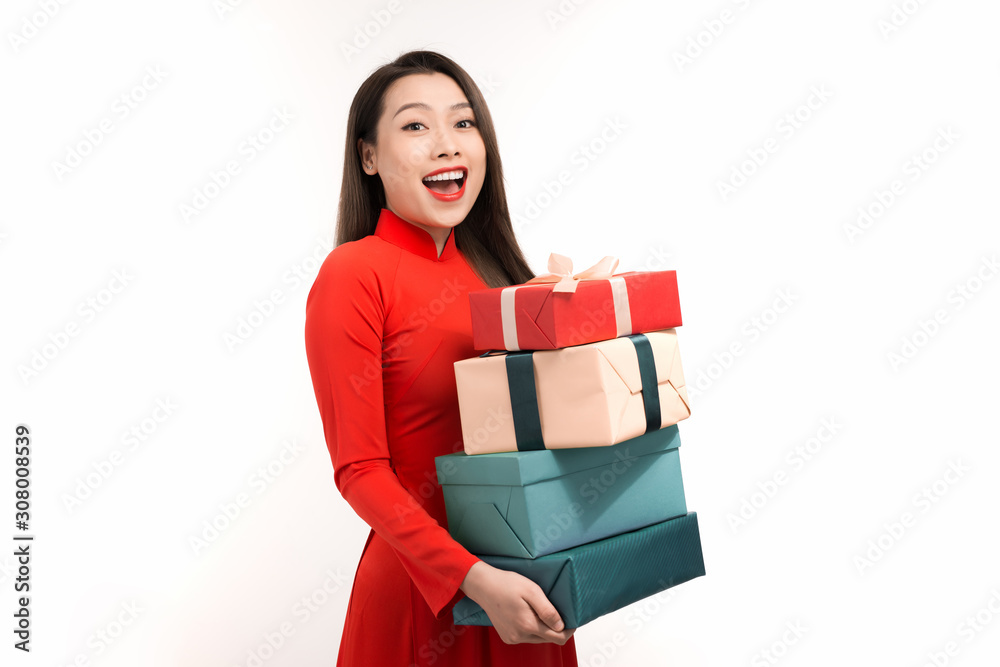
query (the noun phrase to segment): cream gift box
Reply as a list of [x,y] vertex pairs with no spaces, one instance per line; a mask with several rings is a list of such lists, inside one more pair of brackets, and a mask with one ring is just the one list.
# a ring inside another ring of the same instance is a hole
[[511,451],[606,446],[675,424],[691,415],[675,329],[667,329],[553,350],[490,353],[454,362],[465,453],[472,454]]

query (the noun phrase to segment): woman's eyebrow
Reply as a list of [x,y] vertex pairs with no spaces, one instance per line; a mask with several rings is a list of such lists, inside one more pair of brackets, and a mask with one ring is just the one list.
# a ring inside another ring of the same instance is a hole
[[[403,111],[410,108],[417,108],[430,111],[431,107],[425,103],[421,102],[411,102],[401,106],[394,115],[393,118]],[[471,108],[471,103],[467,102],[461,102],[451,105],[450,110],[453,111],[463,108]]]

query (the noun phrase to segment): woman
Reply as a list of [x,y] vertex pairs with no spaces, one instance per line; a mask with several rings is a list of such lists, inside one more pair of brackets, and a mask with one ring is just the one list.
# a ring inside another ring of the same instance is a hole
[[[472,346],[468,291],[521,283],[533,277],[514,237],[506,201],[501,164],[491,118],[478,87],[460,66],[438,53],[415,50],[376,70],[360,87],[350,108],[337,230],[337,244],[323,264],[308,295],[305,337],[309,366],[340,493],[372,529],[358,565],[342,637],[338,664],[386,667],[421,665],[577,665],[572,630],[565,630],[559,615],[537,585],[518,574],[491,568],[448,535],[442,492],[435,478],[434,457],[463,449],[453,363],[478,354]],[[485,609],[495,627],[454,626],[450,608],[465,594]]]

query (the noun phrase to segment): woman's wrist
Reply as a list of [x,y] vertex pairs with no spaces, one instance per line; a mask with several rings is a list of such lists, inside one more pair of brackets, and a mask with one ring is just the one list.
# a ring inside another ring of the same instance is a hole
[[488,572],[491,566],[480,560],[471,566],[459,588],[467,597],[478,602],[479,594],[482,589],[484,580],[488,576]]

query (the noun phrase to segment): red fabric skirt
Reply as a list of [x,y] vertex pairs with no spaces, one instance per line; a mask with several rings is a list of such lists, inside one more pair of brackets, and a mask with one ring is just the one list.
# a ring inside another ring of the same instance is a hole
[[372,531],[364,548],[355,577],[337,661],[338,667],[458,667],[501,665],[520,667],[548,666],[557,667],[577,667],[574,637],[562,646],[552,643],[507,645],[492,627],[453,625],[450,606],[445,608],[440,619],[435,617],[406,573],[391,547]]

